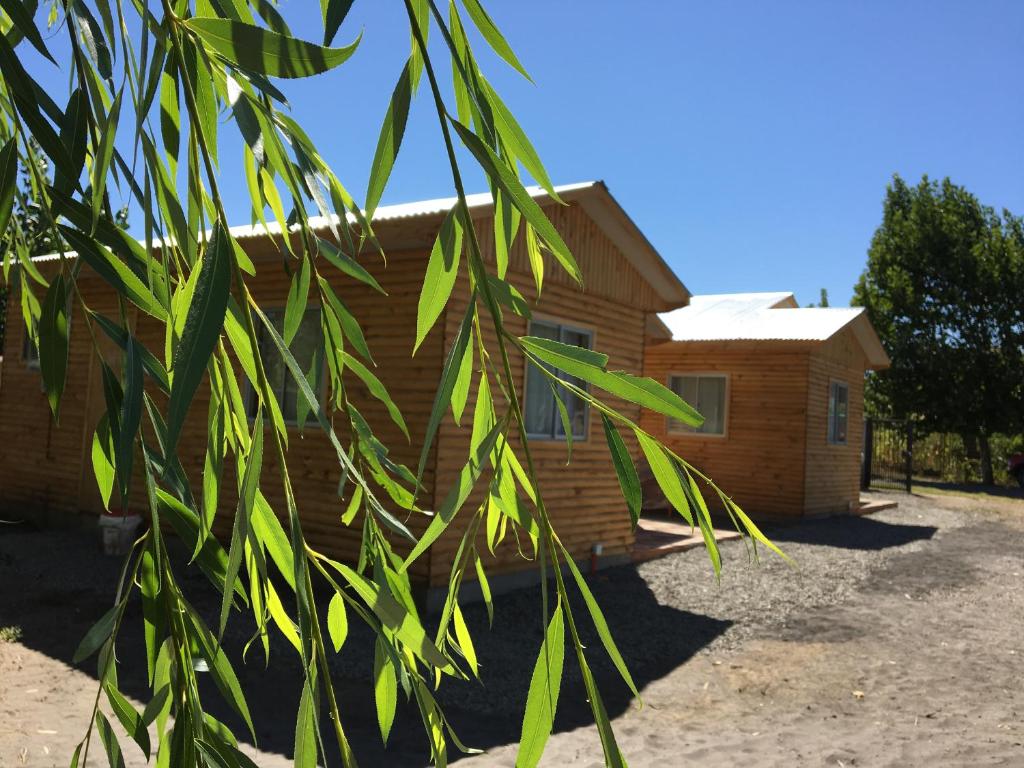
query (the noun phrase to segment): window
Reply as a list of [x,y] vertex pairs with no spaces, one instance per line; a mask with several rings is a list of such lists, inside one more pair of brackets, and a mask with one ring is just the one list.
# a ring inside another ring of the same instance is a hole
[[676,433],[692,433],[719,436],[724,436],[726,427],[726,408],[727,376],[723,374],[696,375],[695,374],[669,376],[669,388],[704,416],[704,424],[695,428],[676,419],[668,418],[668,431]]
[[830,385],[828,416],[828,443],[845,445],[847,441],[848,413],[848,405],[849,399],[848,386],[845,382],[833,381]]
[[[298,388],[263,324],[257,324],[259,349],[270,387],[275,394],[284,419],[289,424],[297,421]],[[313,388],[316,393],[322,386],[322,350],[322,335],[320,323],[320,308],[307,309],[291,344],[290,351],[301,368],[308,372],[316,365]],[[278,332],[283,334],[284,310],[272,310],[265,313]],[[254,390],[250,389],[247,405],[249,418],[255,418],[259,400]]]
[[[549,379],[535,365],[528,365],[525,392],[525,420],[528,437],[543,439],[558,439],[566,437],[562,420]],[[529,328],[530,335],[588,349],[592,349],[592,332],[569,327],[546,321],[531,321]],[[585,439],[587,435],[587,426],[589,419],[589,407],[583,399],[559,385],[557,389],[557,395],[565,406],[574,439]],[[585,382],[556,369],[545,366],[560,378],[582,389],[588,389]]]

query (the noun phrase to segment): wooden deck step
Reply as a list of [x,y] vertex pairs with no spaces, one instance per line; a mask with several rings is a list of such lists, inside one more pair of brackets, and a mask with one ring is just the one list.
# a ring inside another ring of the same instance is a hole
[[[644,562],[673,553],[704,546],[704,541],[699,529],[690,527],[685,521],[678,521],[661,518],[642,518],[638,526],[632,556],[633,562]],[[720,542],[740,538],[740,534],[733,530],[715,528],[714,532],[715,540]]]

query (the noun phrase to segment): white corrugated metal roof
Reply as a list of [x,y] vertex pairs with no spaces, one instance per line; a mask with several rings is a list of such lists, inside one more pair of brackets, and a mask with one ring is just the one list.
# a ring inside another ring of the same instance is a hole
[[690,305],[659,316],[672,332],[673,340],[682,341],[748,340],[827,340],[862,312],[863,308],[801,308],[797,306],[793,294],[786,292],[719,294],[692,296]]
[[[684,304],[689,297],[689,291],[610,193],[603,181],[586,181],[554,186],[556,193],[566,201],[576,199],[650,284],[668,307]],[[450,210],[458,200],[456,196],[378,207],[373,216],[373,222],[410,219],[441,214]],[[281,228],[276,221],[268,221],[266,229],[262,224],[231,227],[230,231],[237,240],[281,235]],[[472,210],[486,210],[493,205],[492,195],[488,192],[467,195],[467,205]],[[312,229],[322,231],[328,229],[331,223],[327,217],[318,216],[308,219]],[[547,192],[539,186],[527,186],[526,190],[532,198],[547,197]],[[44,262],[59,259],[58,253],[34,257],[33,261]],[[348,219],[354,223],[355,217],[350,213]],[[74,257],[74,252],[65,256]]]
[[[380,206],[375,210],[372,221],[376,222],[405,219],[444,213],[451,209],[457,201],[458,197],[446,197],[408,203]],[[266,229],[263,224],[231,226],[230,231],[234,238],[242,239],[281,234],[281,228],[276,220],[268,220]],[[467,204],[470,209],[486,207],[493,204],[492,195],[488,192],[466,195]],[[559,196],[599,185],[598,181],[582,182],[555,186],[554,189]],[[323,216],[313,216],[308,219],[310,227],[314,230],[321,231],[329,228],[332,222]],[[539,186],[527,186],[526,190],[532,198],[546,196],[547,192]],[[48,254],[33,257],[33,261],[42,262],[59,259],[59,254]],[[347,217],[352,224],[356,222],[355,216],[350,213]],[[334,214],[332,223],[336,224],[341,220]],[[155,244],[160,245],[170,241],[157,240]],[[290,231],[295,232],[299,230],[296,224]],[[145,240],[138,240],[140,245],[145,245]],[[74,252],[68,252],[65,256],[74,256]],[[209,238],[211,231],[207,230],[205,234]]]
[[851,324],[858,342],[865,352],[870,368],[883,368],[889,366],[889,360],[862,307],[800,308],[792,293],[782,292],[705,295],[692,296],[690,305],[658,316],[672,333],[672,341],[783,341],[824,342]]

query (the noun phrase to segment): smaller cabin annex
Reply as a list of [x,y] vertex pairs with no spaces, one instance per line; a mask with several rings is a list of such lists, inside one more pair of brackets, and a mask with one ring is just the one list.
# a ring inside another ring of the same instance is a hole
[[850,513],[859,508],[859,485],[863,432],[863,398],[865,371],[884,369],[890,361],[862,308],[800,308],[791,292],[695,295],[688,306],[661,315],[648,326],[644,373],[674,390],[706,416],[703,426],[696,430],[645,411],[642,426],[704,472],[749,515],[765,519]]

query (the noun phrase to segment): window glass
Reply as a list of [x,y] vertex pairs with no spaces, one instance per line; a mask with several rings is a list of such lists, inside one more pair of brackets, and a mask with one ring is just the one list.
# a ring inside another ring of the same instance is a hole
[[[258,323],[257,328],[261,355],[270,387],[275,395],[285,421],[290,423],[296,421],[299,392],[294,380],[288,371],[265,327]],[[322,347],[320,320],[320,308],[307,308],[289,350],[303,371],[309,371],[318,357],[317,351]],[[265,313],[278,333],[283,334],[284,310],[272,310]],[[256,392],[250,390],[248,406],[250,418],[255,417],[258,403]],[[317,370],[315,379],[316,385],[315,390],[319,389],[322,379],[321,371]]]
[[726,422],[726,398],[727,380],[725,375],[682,375],[670,377],[669,388],[704,416],[704,422],[700,427],[695,428],[675,419],[668,419],[668,428],[670,432],[687,432],[712,435],[724,435]]
[[848,385],[843,382],[830,382],[828,429],[828,442],[835,444],[846,444],[848,428]]
[[[530,363],[527,369],[525,400],[525,418],[528,435],[535,438],[564,438],[565,431],[549,378],[536,366]],[[532,321],[529,330],[530,335],[590,349],[592,344],[592,334],[585,330],[570,328],[552,322]],[[589,409],[584,400],[563,386],[557,385],[557,396],[565,406],[574,439],[586,438]],[[560,378],[583,390],[589,389],[585,382],[549,366],[544,366]]]

